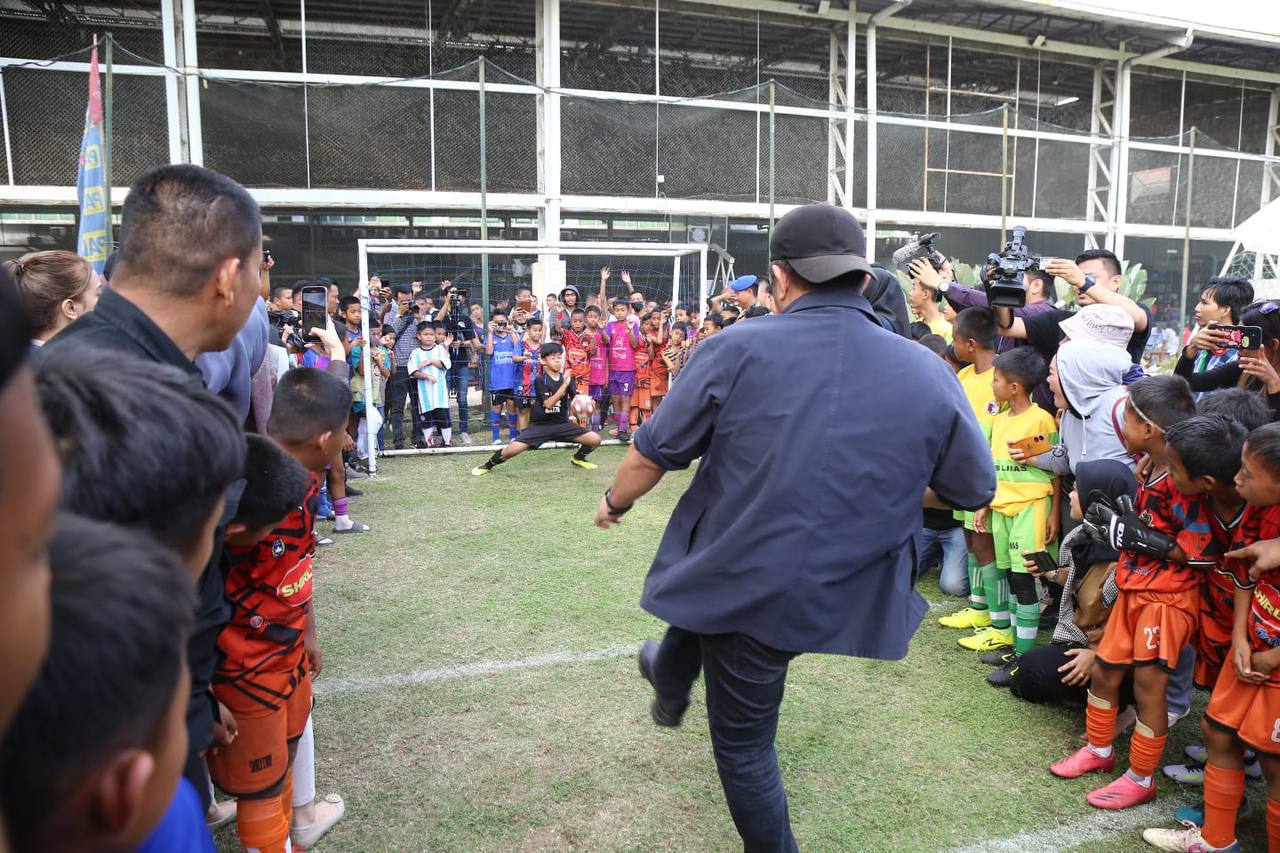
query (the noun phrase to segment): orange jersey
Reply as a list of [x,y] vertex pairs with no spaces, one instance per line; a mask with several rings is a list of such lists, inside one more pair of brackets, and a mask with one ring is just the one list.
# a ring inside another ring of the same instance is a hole
[[570,328],[561,331],[561,341],[564,347],[566,361],[570,374],[579,386],[584,388],[589,385],[590,361],[589,355],[592,333],[584,328],[583,333],[576,333]]
[[212,681],[219,699],[237,714],[259,715],[279,710],[297,684],[296,673],[303,656],[303,635],[310,606],[315,539],[314,530],[321,481],[314,474],[305,501],[256,546],[246,550],[228,549],[231,565],[224,588],[233,609],[231,621],[219,636],[218,645],[223,658]]
[[1177,592],[1198,589],[1202,572],[1213,565],[1220,551],[1214,540],[1204,499],[1186,497],[1177,490],[1170,476],[1166,472],[1139,486],[1134,502],[1135,510],[1143,522],[1154,530],[1174,538],[1188,560],[1187,564],[1175,563],[1128,551],[1121,551],[1115,578],[1117,587],[1122,590],[1143,590],[1155,592]]
[[651,357],[648,339],[642,334],[639,346],[634,347],[635,372],[637,388],[649,388],[651,380]]
[[[1213,569],[1205,572],[1201,577],[1199,631],[1197,635],[1195,684],[1203,689],[1211,689],[1217,680],[1221,667],[1225,665],[1232,640],[1234,595],[1236,584],[1230,571],[1224,567],[1225,558],[1220,557]],[[1222,555],[1231,548],[1245,511],[1243,507],[1232,520],[1225,521],[1210,509],[1208,517],[1215,543]]]
[[[1225,562],[1235,585],[1242,589],[1252,588],[1254,592],[1248,624],[1250,644],[1254,651],[1266,651],[1280,646],[1280,571],[1265,572],[1255,583],[1249,576],[1249,562],[1230,559]],[[1263,507],[1249,505],[1238,526],[1233,544],[1233,550],[1258,542],[1280,537],[1280,505]],[[1280,668],[1270,675],[1269,684],[1280,685]]]

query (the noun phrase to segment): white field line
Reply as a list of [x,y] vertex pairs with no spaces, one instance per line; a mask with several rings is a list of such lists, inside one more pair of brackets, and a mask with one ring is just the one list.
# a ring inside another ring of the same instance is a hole
[[312,687],[317,695],[325,696],[402,687],[475,676],[482,676],[526,669],[611,659],[635,654],[638,644],[626,644],[580,652],[555,652],[521,659],[502,661],[484,661],[380,676],[317,680]]
[[[1039,830],[1026,832],[1005,838],[985,840],[971,846],[950,849],[945,853],[1024,853],[1030,851],[1049,853],[1071,849],[1090,842],[1115,839],[1120,835],[1149,827],[1176,828],[1172,813],[1178,808],[1198,802],[1198,798],[1183,796],[1167,798],[1132,809],[1120,811],[1098,811],[1071,822]],[[1087,807],[1081,798],[1082,809]]]

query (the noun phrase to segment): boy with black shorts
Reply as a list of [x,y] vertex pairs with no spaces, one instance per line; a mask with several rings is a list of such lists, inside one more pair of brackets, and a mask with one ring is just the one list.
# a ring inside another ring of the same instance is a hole
[[500,427],[507,425],[509,440],[514,440],[518,431],[515,407],[515,389],[519,367],[515,360],[516,355],[522,352],[522,342],[511,328],[507,315],[501,311],[494,311],[489,324],[489,333],[486,339],[486,353],[490,359],[489,370],[489,388],[492,407],[491,417],[492,444],[500,444]]
[[600,444],[600,435],[577,425],[569,420],[568,414],[570,402],[578,393],[571,375],[564,371],[564,349],[559,343],[548,343],[541,346],[539,354],[541,369],[535,380],[530,426],[520,432],[514,441],[491,456],[489,460],[473,469],[471,473],[476,476],[486,475],[496,466],[531,448],[535,449],[550,441],[572,442],[581,445],[571,458],[571,464],[590,471],[599,467],[585,458]]
[[540,349],[545,328],[543,322],[540,318],[535,317],[529,320],[522,340],[513,358],[517,366],[516,401],[518,426],[522,432],[529,425],[531,413],[536,398],[535,383],[541,372]]

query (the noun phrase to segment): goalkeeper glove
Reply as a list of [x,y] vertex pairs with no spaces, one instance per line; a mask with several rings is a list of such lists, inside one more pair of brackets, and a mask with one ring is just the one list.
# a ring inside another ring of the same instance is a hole
[[1084,525],[1094,541],[1118,551],[1128,551],[1166,561],[1171,551],[1177,546],[1176,539],[1152,529],[1140,519],[1134,508],[1132,499],[1124,494],[1113,500],[1095,491],[1091,496],[1091,502],[1085,516]]

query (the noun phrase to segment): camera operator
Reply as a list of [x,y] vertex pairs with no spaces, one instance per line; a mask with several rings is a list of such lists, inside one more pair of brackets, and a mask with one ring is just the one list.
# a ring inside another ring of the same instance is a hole
[[480,343],[474,323],[469,315],[468,292],[454,286],[448,279],[441,284],[442,304],[434,319],[444,324],[451,365],[447,374],[448,389],[456,395],[458,411],[457,441],[465,446],[470,446],[468,393],[470,378],[470,364],[473,354],[479,351]]
[[[987,294],[981,289],[968,287],[954,282],[954,272],[948,260],[943,262],[942,270],[938,270],[926,259],[917,259],[910,264],[910,271],[915,282],[924,288],[936,290],[956,312],[972,307],[988,307]],[[1027,271],[1024,275],[1027,295],[1024,307],[1013,309],[1013,316],[1023,318],[1034,316],[1053,309],[1053,278],[1042,271]],[[996,353],[1002,353],[1022,344],[1020,340],[1002,335],[997,335]]]
[[[1134,328],[1126,348],[1134,364],[1140,364],[1150,331],[1152,316],[1148,308],[1118,292],[1124,281],[1119,260],[1108,250],[1083,251],[1073,262],[1063,258],[1054,258],[1046,264],[1044,270],[1048,275],[1062,278],[1076,290],[1078,304],[1082,307],[1092,304],[1112,305],[1121,309],[1132,318]],[[1025,340],[1049,362],[1056,354],[1064,334],[1058,324],[1075,316],[1075,311],[1052,309],[1029,316],[1017,317],[1011,308],[994,308],[999,332],[1007,337]]]
[[392,349],[395,371],[389,380],[386,392],[386,419],[391,428],[395,449],[402,450],[405,446],[403,423],[406,398],[411,402],[411,440],[416,438],[418,408],[417,383],[410,378],[408,370],[409,361],[418,345],[416,334],[417,317],[414,310],[414,302],[409,288],[401,286],[394,289],[395,305],[395,317],[386,322],[391,326],[395,339]]

